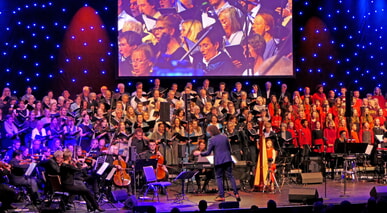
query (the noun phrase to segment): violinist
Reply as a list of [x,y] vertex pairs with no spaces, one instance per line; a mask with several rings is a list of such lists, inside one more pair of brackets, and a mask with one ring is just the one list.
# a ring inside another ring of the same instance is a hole
[[22,150],[17,150],[13,153],[13,157],[9,164],[12,166],[12,167],[10,178],[10,183],[16,186],[23,186],[27,187],[32,200],[34,205],[35,205],[39,204],[40,200],[40,196],[38,190],[38,186],[36,181],[34,178],[25,176],[25,173],[28,168],[31,161],[26,161],[23,156],[27,153],[28,155],[28,149],[24,148],[20,149]]
[[31,155],[38,155],[38,157],[41,153],[43,146],[42,147],[42,142],[39,140],[34,140],[32,143],[31,151]]
[[59,150],[57,151],[55,151],[53,157],[42,162],[43,167],[44,165],[46,175],[59,175],[60,173],[60,165],[62,164],[63,160],[63,151]]
[[2,204],[0,210],[0,212],[6,212],[6,210],[11,209],[16,209],[16,207],[12,205],[12,203],[17,201],[17,195],[14,189],[10,187],[9,188],[7,176],[10,175],[11,170],[11,166],[8,164],[4,162],[0,161],[0,201]]
[[85,167],[83,164],[83,167],[79,167],[72,162],[72,152],[69,150],[65,150],[63,154],[63,162],[60,167],[60,174],[62,182],[62,186],[64,191],[69,192],[75,194],[81,195],[86,202],[88,211],[94,211],[96,210],[100,212],[104,212],[105,210],[100,207],[92,194],[82,181],[78,180],[75,179],[75,173],[79,172],[81,168]]
[[13,140],[13,144],[11,148],[6,152],[4,159],[5,162],[9,162],[12,158],[14,151],[19,150],[21,145],[21,144],[20,140]]
[[91,158],[96,159],[99,155],[100,157],[101,151],[99,147],[99,143],[98,139],[92,139],[91,142],[90,148],[86,154],[86,157],[93,157]]

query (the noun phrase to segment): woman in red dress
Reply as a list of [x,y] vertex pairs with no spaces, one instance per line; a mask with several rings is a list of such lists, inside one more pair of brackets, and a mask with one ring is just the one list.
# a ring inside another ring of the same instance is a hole
[[326,152],[329,153],[333,153],[334,151],[334,147],[335,141],[337,137],[337,131],[335,125],[336,124],[332,121],[331,120],[328,124],[328,127],[324,129],[324,138],[326,146]]

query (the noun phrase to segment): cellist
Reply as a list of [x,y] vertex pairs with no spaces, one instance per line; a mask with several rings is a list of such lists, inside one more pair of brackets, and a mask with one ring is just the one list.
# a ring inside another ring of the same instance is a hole
[[166,177],[168,177],[167,172],[168,174],[168,171],[164,163],[164,157],[160,151],[158,151],[156,142],[154,140],[150,140],[148,144],[148,148],[150,149],[140,154],[141,158],[149,160],[150,159],[156,159],[158,160],[156,170],[155,169],[156,175],[158,180],[163,179]]

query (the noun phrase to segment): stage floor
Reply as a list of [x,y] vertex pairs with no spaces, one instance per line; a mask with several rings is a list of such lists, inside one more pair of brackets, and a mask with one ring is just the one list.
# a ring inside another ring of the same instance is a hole
[[[323,198],[325,204],[338,204],[342,201],[347,200],[354,204],[366,203],[370,196],[369,193],[374,186],[382,185],[375,182],[357,182],[347,181],[347,188],[344,196],[344,183],[337,181],[328,180],[326,186],[326,197],[325,194],[325,184],[312,184],[304,185],[296,184],[284,185],[280,193],[262,192],[245,192],[241,191],[240,194],[242,200],[240,203],[240,208],[249,208],[253,205],[256,205],[261,208],[265,208],[269,199],[276,201],[278,207],[300,206],[303,203],[289,203],[288,198],[289,188],[316,188],[319,194],[319,197]],[[194,194],[188,193],[187,195],[188,201],[184,201],[180,204],[174,202],[173,200],[167,201],[165,196],[160,196],[160,202],[144,201],[139,201],[138,205],[154,205],[158,212],[169,212],[173,207],[177,207],[182,211],[193,211],[198,210],[197,206],[200,200],[206,200],[208,203],[208,209],[210,210],[219,209],[219,202],[215,202],[214,200],[217,194]],[[234,197],[228,196],[225,201],[236,201]],[[175,194],[171,190],[170,195]]]
[[[289,203],[288,198],[289,188],[316,188],[319,194],[319,197],[323,198],[325,204],[339,204],[342,200],[347,200],[354,204],[366,203],[370,196],[369,193],[372,187],[382,185],[375,182],[357,182],[347,181],[347,188],[344,196],[344,183],[336,180],[328,180],[326,186],[326,192],[325,189],[325,184],[312,184],[304,185],[296,184],[284,185],[282,189],[281,193],[261,192],[248,192],[240,191],[242,201],[240,203],[240,208],[249,208],[253,205],[256,205],[261,208],[265,208],[267,201],[271,199],[276,201],[278,207],[302,206],[302,203]],[[138,199],[138,206],[155,206],[158,212],[169,212],[174,207],[178,207],[182,211],[194,211],[198,210],[198,204],[200,200],[206,200],[208,203],[208,210],[214,210],[219,209],[219,202],[214,201],[217,195],[216,193],[205,193],[201,194],[187,193],[185,197],[189,200],[185,200],[181,203],[175,203],[175,194],[181,190],[180,182],[177,182],[168,188],[168,191],[170,200],[167,200],[165,195],[160,195],[160,202],[148,200],[142,200]],[[124,205],[122,203],[114,204],[115,206],[107,203],[101,206],[108,212],[128,212],[121,209]],[[86,212],[86,205],[81,203],[76,203],[76,208],[65,212]],[[28,206],[21,211],[28,212],[37,212],[37,209],[30,206]],[[235,197],[230,196],[226,197],[226,201],[235,201]],[[21,203],[15,204],[19,207],[25,206]],[[189,187],[189,191],[191,191],[193,187]],[[149,195],[151,198],[152,194]],[[211,185],[213,186],[213,181]]]

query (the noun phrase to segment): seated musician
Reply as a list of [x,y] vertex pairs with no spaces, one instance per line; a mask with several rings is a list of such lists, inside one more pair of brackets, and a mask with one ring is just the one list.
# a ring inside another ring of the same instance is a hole
[[11,148],[6,152],[4,159],[5,162],[9,162],[12,158],[14,151],[18,150],[19,149],[20,149],[21,144],[20,140],[16,140],[16,138],[13,142],[13,144]]
[[[105,182],[106,178],[110,172],[114,167],[117,169],[116,173],[121,170],[125,170],[126,166],[127,166],[126,163],[121,155],[119,155],[119,146],[117,145],[111,145],[107,155],[106,156],[105,162],[109,163],[109,165],[106,170],[101,177],[102,182],[100,183],[103,185],[107,186],[110,191],[113,186],[114,188],[121,187],[128,187],[125,189],[129,192],[127,193],[131,193],[131,189],[130,184],[126,186],[122,185],[123,186],[117,185],[115,182],[115,185],[111,185],[111,182]],[[114,180],[113,178],[112,176],[112,180]]]
[[87,153],[86,156],[87,157],[93,157],[91,158],[96,159],[99,155],[100,157],[101,151],[99,147],[99,143],[98,139],[92,139],[91,142],[90,148]]
[[13,157],[9,164],[12,166],[12,167],[10,178],[10,183],[16,186],[26,186],[28,189],[31,196],[32,201],[35,205],[39,203],[40,201],[40,196],[38,191],[38,187],[37,183],[35,179],[31,177],[26,177],[25,174],[26,170],[28,169],[31,162],[26,159],[23,159],[23,152],[27,152],[28,153],[28,149],[24,149],[27,150],[27,151],[16,150],[13,154]]
[[[157,150],[157,145],[155,141],[154,140],[150,140],[148,144],[148,148],[150,149],[140,154],[140,157],[143,159],[158,159],[160,156],[163,160],[163,156],[160,151]],[[166,173],[168,173],[168,171],[165,165],[163,164],[164,165],[159,165],[161,166],[160,169],[161,169]],[[168,175],[165,175],[165,177],[168,177]],[[163,163],[165,163],[164,161]]]
[[10,175],[11,170],[11,166],[10,165],[6,163],[1,161],[0,164],[0,199],[1,205],[0,212],[6,212],[6,210],[11,209],[16,209],[16,207],[12,205],[12,203],[17,201],[17,195],[14,189],[9,186],[7,176]]
[[341,152],[338,150],[338,146],[340,146],[337,144],[344,143],[345,143],[347,139],[347,132],[344,130],[343,130],[339,132],[339,139],[338,137],[335,141],[335,146],[334,144],[335,148],[335,153]]
[[135,146],[138,154],[143,152],[147,150],[148,148],[148,143],[149,139],[144,135],[143,130],[142,128],[139,128],[135,129],[133,137],[132,136],[129,140],[129,146]]
[[[207,187],[209,183],[209,182],[213,177],[213,169],[203,168],[204,169],[200,169],[198,174],[195,175],[195,180],[197,184],[198,189],[197,190],[198,193],[205,192],[207,191]],[[206,144],[204,140],[199,142],[197,148],[194,150],[192,152],[190,156],[190,162],[194,162],[197,163],[199,158],[199,156],[195,156],[193,153],[196,151],[198,151],[202,152],[206,151]],[[200,175],[205,175],[205,178],[204,183],[202,188],[201,186],[201,179]]]
[[72,161],[72,152],[68,150],[65,150],[63,154],[63,162],[60,167],[60,173],[62,184],[63,190],[70,193],[75,194],[81,195],[86,202],[88,211],[89,210],[102,212],[106,211],[100,207],[92,194],[82,181],[78,180],[75,179],[75,173],[80,172],[80,167],[73,162]]

